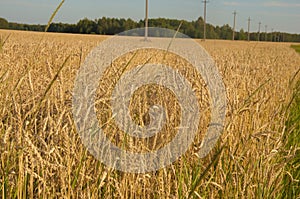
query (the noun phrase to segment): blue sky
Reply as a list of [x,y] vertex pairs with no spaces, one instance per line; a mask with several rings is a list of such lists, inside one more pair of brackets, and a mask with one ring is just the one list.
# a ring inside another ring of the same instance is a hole
[[[207,22],[216,25],[221,25],[226,24],[233,25],[233,11],[237,10],[237,30],[243,28],[247,31],[247,20],[250,15],[252,20],[251,25],[251,31],[257,31],[260,21],[262,24],[262,31],[265,31],[265,25],[267,25],[267,31],[275,30],[296,33],[300,33],[300,0],[211,0],[207,5]],[[76,23],[80,19],[87,17],[91,19],[100,18],[103,16],[122,18],[130,18],[137,20],[144,18],[144,14],[145,0],[89,0],[66,0],[65,3],[55,19],[56,22]],[[13,22],[32,23],[46,24],[49,17],[61,0],[0,0],[0,17],[3,17]],[[161,17],[191,20],[196,20],[199,16],[203,16],[203,5],[202,0],[149,0],[149,18],[156,18]]]

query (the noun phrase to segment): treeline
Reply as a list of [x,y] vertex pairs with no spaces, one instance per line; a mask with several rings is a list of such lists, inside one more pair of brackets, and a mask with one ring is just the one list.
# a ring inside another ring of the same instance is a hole
[[[76,24],[58,23],[52,23],[49,28],[48,32],[74,33],[89,34],[114,35],[127,30],[144,27],[144,20],[134,21],[131,19],[122,19],[101,17],[103,18],[92,20],[85,18],[81,20]],[[149,19],[149,27],[158,27],[176,30],[182,22],[182,25],[179,31],[193,38],[203,38],[203,27],[204,21],[201,17],[194,21],[188,22],[190,21],[160,18],[154,19]],[[300,42],[300,34],[293,34],[278,32],[266,33],[250,32],[250,41],[271,41],[276,42]],[[232,28],[228,24],[221,26],[214,26],[208,23],[206,26],[207,31],[206,36],[209,39],[221,39],[228,40],[232,39]],[[0,28],[6,29],[36,31],[44,31],[47,25],[35,25],[12,23],[0,17]],[[235,40],[248,40],[248,33],[242,29],[235,33]]]

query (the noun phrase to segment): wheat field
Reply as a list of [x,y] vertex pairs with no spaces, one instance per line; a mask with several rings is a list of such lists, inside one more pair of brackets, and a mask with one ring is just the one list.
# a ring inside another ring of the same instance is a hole
[[[280,198],[284,190],[283,178],[288,174],[285,168],[287,159],[293,155],[297,149],[286,150],[283,137],[289,133],[286,124],[289,103],[292,99],[294,85],[299,76],[300,56],[291,48],[289,43],[281,43],[207,40],[206,42],[196,41],[205,48],[215,61],[226,87],[228,104],[224,131],[215,148],[207,157],[198,160],[196,153],[201,134],[187,153],[171,165],[156,172],[144,174],[129,174],[109,169],[91,155],[83,145],[74,124],[72,112],[72,93],[77,72],[89,52],[107,37],[96,35],[74,35],[50,33],[40,33],[0,30],[1,42],[8,37],[7,41],[1,46],[0,53],[0,151],[1,155],[0,178],[1,198]],[[204,93],[198,94],[198,99],[202,105],[201,110],[206,117],[200,122],[203,132],[207,126],[209,115],[209,109],[207,92],[200,77],[192,73],[188,66],[171,55],[169,59],[170,63],[180,63],[181,68],[177,68],[191,81],[195,81],[196,88]],[[132,104],[131,111],[136,114],[136,123],[147,123],[147,118],[140,118],[146,111],[145,100],[150,100],[143,89],[136,93],[138,104]],[[118,77],[108,71],[106,77],[99,85],[98,95],[109,99],[111,88]],[[173,97],[171,93],[157,86],[147,88],[154,95],[159,95],[151,103],[163,101]],[[99,121],[105,123],[111,116],[105,101],[100,101],[97,106]],[[177,104],[176,100],[164,104],[170,112],[170,118],[174,115],[173,126],[177,123],[176,115],[178,111],[172,109]],[[111,124],[105,129],[112,140],[121,139],[115,126]],[[130,148],[136,140],[130,140],[128,150],[147,151],[143,144],[135,148]],[[140,52],[130,67],[144,59],[143,55],[150,52]],[[121,60],[115,60],[113,67],[117,67],[130,57],[126,56]],[[165,143],[157,143],[152,140],[150,146],[156,148]],[[172,125],[166,127],[166,131],[173,135]],[[157,140],[170,141],[162,136]],[[155,88],[162,91],[156,93]]]

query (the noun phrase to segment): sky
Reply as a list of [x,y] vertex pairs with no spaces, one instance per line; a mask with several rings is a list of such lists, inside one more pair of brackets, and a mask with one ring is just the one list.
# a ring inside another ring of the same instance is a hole
[[[236,9],[237,14],[236,19],[236,29],[239,30],[242,28],[247,31],[248,22],[248,18],[251,17],[251,32],[258,31],[260,21],[261,23],[261,31],[265,31],[269,32],[272,30],[293,33],[300,33],[300,0],[210,0],[207,6],[207,22],[214,25],[219,25],[228,24],[233,27],[233,13]],[[145,12],[145,0],[64,0],[66,1],[54,20],[55,22],[72,23],[76,23],[81,19],[85,17],[90,19],[94,19],[103,17],[130,18],[137,21],[144,18]],[[46,24],[52,13],[60,2],[60,0],[0,0],[0,17],[6,18],[9,22],[15,22],[33,24]],[[203,15],[204,6],[201,0],[149,0],[149,18],[155,18],[162,17],[176,19],[184,19],[190,21],[194,20]]]

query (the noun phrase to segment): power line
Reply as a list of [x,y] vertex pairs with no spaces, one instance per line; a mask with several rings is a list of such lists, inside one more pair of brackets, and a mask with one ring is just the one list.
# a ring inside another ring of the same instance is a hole
[[203,39],[205,42],[206,38],[206,13],[207,3],[210,1],[206,0],[205,0],[201,2],[205,3],[204,4],[204,34]]
[[258,41],[260,41],[260,34],[261,24],[263,23],[259,22],[258,36]]
[[267,27],[269,26],[265,25],[265,41],[269,40],[267,38]]
[[274,30],[272,27],[271,32],[271,42],[273,42],[273,38]]
[[145,41],[149,40],[148,39],[148,0],[146,0],[146,4],[145,19]]
[[236,17],[237,13],[235,10],[233,14],[234,15],[234,19],[233,28],[233,35],[232,40],[235,40],[235,33],[236,21]]

